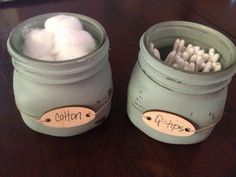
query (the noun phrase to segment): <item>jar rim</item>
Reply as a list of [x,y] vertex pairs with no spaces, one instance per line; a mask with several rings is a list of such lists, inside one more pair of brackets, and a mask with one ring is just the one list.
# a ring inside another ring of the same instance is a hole
[[[95,55],[100,52],[108,39],[105,30],[101,24],[97,21],[94,19],[87,16],[75,13],[67,12],[51,12],[53,13],[48,13],[35,16],[25,20],[12,29],[12,30],[7,41],[7,47],[12,56],[17,56],[14,58],[21,58],[24,60],[35,62],[48,64],[53,65],[70,64],[79,63],[77,62],[82,62]],[[44,60],[39,59],[30,57],[19,52],[19,51],[15,46],[12,39],[15,37],[14,35],[16,31],[22,29],[26,27],[31,23],[28,23],[34,20],[36,21],[40,19],[44,21],[49,18],[60,14],[61,14],[73,16],[77,18],[83,22],[83,21],[87,23],[91,24],[99,30],[102,35],[102,40],[101,40],[93,51],[81,57],[71,59],[67,60],[58,61]]]
[[[192,22],[184,21],[165,21],[167,22],[162,22],[154,25],[147,30],[142,36],[140,42],[140,48],[144,56],[143,58],[145,58],[146,57],[150,59],[144,59],[146,63],[150,63],[147,65],[152,68],[154,70],[160,72],[160,68],[163,75],[168,75],[175,80],[182,81],[183,83],[186,82],[194,82],[199,80],[199,82],[204,81],[216,82],[217,81],[211,81],[214,77],[218,77],[217,82],[225,80],[225,77],[229,78],[229,77],[234,75],[236,71],[236,49],[232,41],[224,35],[221,33],[211,28],[204,25]],[[192,30],[198,30],[204,33],[214,34],[216,36],[221,39],[221,42],[223,42],[228,45],[231,49],[233,60],[233,62],[227,67],[222,69],[221,71],[204,73],[202,72],[193,72],[177,69],[164,63],[163,61],[160,61],[153,56],[150,51],[148,46],[148,42],[150,37],[149,35],[156,30],[162,28],[172,28],[174,27],[179,27],[188,28]],[[183,80],[182,77],[186,77]]]

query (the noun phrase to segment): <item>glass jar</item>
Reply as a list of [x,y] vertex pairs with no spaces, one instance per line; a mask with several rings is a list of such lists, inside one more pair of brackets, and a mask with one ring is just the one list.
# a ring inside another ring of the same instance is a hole
[[[236,57],[235,46],[229,39],[219,32],[208,27],[195,23],[180,21],[170,21],[157,24],[153,26],[144,33],[140,41],[140,50],[137,62],[133,70],[128,89],[128,96],[127,109],[128,115],[133,124],[150,137],[163,142],[174,144],[191,144],[200,142],[207,138],[215,126],[222,117],[227,95],[227,87],[236,71]],[[205,73],[183,71],[166,65],[163,61],[156,59],[149,49],[150,43],[154,43],[155,48],[160,49],[161,54],[167,49],[173,46],[174,42],[177,38],[184,39],[186,43],[200,46],[205,49],[214,48],[221,56],[221,62],[224,68],[220,71]]]
[[[90,32],[97,42],[97,48],[92,52],[82,57],[65,61],[45,61],[25,56],[22,52],[22,48],[24,41],[24,32],[30,28],[43,28],[44,21],[53,16],[58,15],[58,13],[50,13],[37,16],[24,21],[13,29],[8,39],[7,45],[9,53],[12,57],[12,61],[14,68],[14,74],[13,85],[16,104],[25,123],[33,130],[46,134],[56,136],[70,136],[79,134],[89,130],[100,124],[109,114],[112,92],[112,79],[110,65],[108,59],[108,55],[109,41],[104,29],[97,21],[86,16],[72,13],[62,13],[78,18],[84,26],[84,29]],[[50,115],[53,120],[48,119],[49,113],[55,115]]]

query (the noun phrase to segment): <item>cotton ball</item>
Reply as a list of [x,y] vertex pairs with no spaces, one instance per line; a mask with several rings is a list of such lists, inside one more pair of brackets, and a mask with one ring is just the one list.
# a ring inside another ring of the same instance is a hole
[[55,57],[49,53],[50,54],[46,54],[38,57],[38,59],[39,59],[47,61],[55,61]]
[[57,49],[66,49],[74,47],[79,48],[80,48],[85,51],[90,52],[96,48],[96,43],[94,39],[91,34],[86,31],[82,30],[77,31],[73,30],[69,31],[62,31],[62,30],[54,36],[54,41],[56,50]]
[[44,29],[32,29],[34,30],[30,30],[25,36],[25,41],[23,49],[23,53],[27,56],[34,58],[41,59],[50,60],[50,51],[52,50],[53,46],[53,36],[51,33]]
[[86,55],[87,53],[88,55],[88,52],[81,50],[77,48],[71,48],[66,51],[62,51],[58,52],[58,55],[56,56],[56,60],[65,60],[78,58]]
[[50,18],[45,21],[44,25],[46,30],[53,32],[53,33],[57,33],[57,31],[61,29],[78,30],[82,30],[83,28],[81,22],[76,17],[64,15],[62,14]]
[[55,48],[56,53],[57,51],[57,59],[60,60],[71,59],[81,57],[89,53],[95,49],[96,47],[96,43],[94,39],[91,35],[91,34],[86,31],[82,30],[77,31],[73,30],[69,31],[65,30],[61,30],[54,36]]

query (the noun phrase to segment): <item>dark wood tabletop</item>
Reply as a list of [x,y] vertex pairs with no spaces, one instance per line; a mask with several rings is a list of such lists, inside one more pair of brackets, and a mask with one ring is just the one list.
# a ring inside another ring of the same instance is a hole
[[[127,88],[132,69],[137,59],[139,48],[139,41],[142,34],[153,25],[160,22],[174,20],[185,20],[200,23],[218,30],[227,36],[236,44],[236,0],[230,0],[135,0],[63,0],[35,1],[14,1],[0,4],[0,177],[131,177],[236,177],[236,77],[233,78],[228,91],[228,96],[223,117],[211,134],[204,142],[192,145],[172,145],[156,141],[143,133],[130,122],[126,112]],[[13,68],[10,57],[6,48],[6,42],[11,29],[24,20],[37,15],[50,12],[72,12],[86,15],[95,19],[103,25],[110,39],[110,61],[113,75],[114,89],[111,112],[108,118],[103,124],[88,132],[77,136],[61,138],[44,135],[31,130],[25,125],[15,104],[12,85],[13,79]]]

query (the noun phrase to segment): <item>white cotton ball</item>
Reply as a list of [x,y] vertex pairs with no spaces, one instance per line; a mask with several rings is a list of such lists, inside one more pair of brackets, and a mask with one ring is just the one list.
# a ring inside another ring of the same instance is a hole
[[91,34],[86,31],[82,30],[78,31],[62,31],[54,36],[55,48],[60,49],[62,49],[66,51],[69,48],[74,47],[83,49],[85,51],[90,52],[96,48],[96,43],[94,39]]
[[32,29],[34,30],[30,30],[25,36],[25,41],[23,49],[23,53],[28,56],[34,58],[47,60],[49,58],[45,58],[43,57],[50,56],[50,51],[52,50],[53,46],[53,37],[51,33],[44,29]]
[[49,53],[50,54],[46,54],[39,57],[37,58],[39,59],[47,61],[54,61],[55,59],[55,57]]
[[66,51],[59,51],[56,57],[56,60],[65,60],[78,58],[86,55],[87,53],[88,55],[88,52],[81,50],[77,48],[70,48]]
[[50,18],[46,20],[44,25],[46,30],[53,32],[53,33],[57,33],[57,31],[61,29],[76,30],[82,30],[83,28],[81,22],[75,17],[61,14]]
[[23,53],[28,56],[34,58],[45,60],[49,60],[53,61],[60,60],[67,60],[81,57],[93,51],[96,47],[96,41],[89,32],[82,30],[82,25],[78,19],[72,16],[62,15],[58,15],[53,17],[46,20],[45,24],[45,29],[33,29],[28,32],[25,36],[25,43],[23,49]]
[[86,55],[90,52],[88,51],[83,49],[82,47],[78,46],[73,46],[67,45],[69,46],[59,46],[62,47],[57,50],[56,60],[66,60],[78,58]]
[[[82,30],[77,31],[73,30],[69,31],[64,30],[66,31],[61,30],[61,31],[57,33],[54,37],[55,47],[55,52],[56,50],[59,54],[60,52],[58,51],[63,51],[60,53],[67,52],[74,52],[79,54],[79,56],[73,57],[74,58],[80,57],[92,51],[96,48],[96,43],[94,39],[91,35],[91,34],[86,31]],[[70,56],[74,56],[77,54],[70,54]],[[72,59],[73,58],[68,58],[68,59]],[[75,51],[79,50],[78,51],[78,52]]]

